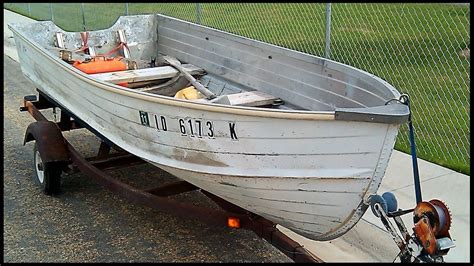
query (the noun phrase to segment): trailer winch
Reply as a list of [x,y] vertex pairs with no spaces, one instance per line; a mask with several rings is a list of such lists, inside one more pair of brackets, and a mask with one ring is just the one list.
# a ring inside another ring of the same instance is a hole
[[[416,201],[416,208],[404,210],[398,208],[398,204],[395,195],[391,192],[386,192],[381,195],[373,195],[369,197],[369,201],[373,214],[380,218],[383,224],[393,238],[400,250],[398,256],[401,262],[445,262],[443,257],[447,254],[449,250],[455,246],[449,233],[452,221],[452,217],[449,209],[443,201],[437,199],[433,199],[428,201],[422,201],[420,184],[412,120],[410,114],[408,123],[409,129],[409,135],[412,160]],[[413,212],[413,234],[409,234],[400,216]],[[409,106],[409,99],[407,95],[403,94],[396,100]],[[400,233],[398,233],[395,227],[392,223],[389,218],[393,218]]]

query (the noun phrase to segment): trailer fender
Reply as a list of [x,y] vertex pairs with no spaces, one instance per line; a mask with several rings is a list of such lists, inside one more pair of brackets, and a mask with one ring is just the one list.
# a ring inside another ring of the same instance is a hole
[[66,142],[57,124],[51,121],[37,121],[30,124],[26,130],[24,140],[24,145],[30,141],[35,140],[37,144],[37,149],[41,155],[43,163],[56,162],[66,162],[70,160],[69,155],[67,147]]

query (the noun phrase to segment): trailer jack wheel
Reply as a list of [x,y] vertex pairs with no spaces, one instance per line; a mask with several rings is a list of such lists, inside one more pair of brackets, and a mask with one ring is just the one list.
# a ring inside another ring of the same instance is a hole
[[44,163],[41,156],[35,141],[34,150],[34,161],[36,177],[35,181],[40,187],[43,192],[47,195],[58,194],[60,187],[60,182],[62,170],[59,163],[53,162]]

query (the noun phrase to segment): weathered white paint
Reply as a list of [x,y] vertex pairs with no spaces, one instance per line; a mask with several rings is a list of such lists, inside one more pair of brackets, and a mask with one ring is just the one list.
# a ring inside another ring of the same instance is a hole
[[[107,138],[122,148],[183,179],[246,209],[250,210],[312,239],[319,240],[330,240],[342,235],[357,223],[367,208],[365,201],[368,196],[376,192],[383,176],[398,133],[398,125],[334,120],[334,111],[317,111],[274,110],[250,107],[238,107],[198,103],[135,91],[91,78],[60,60],[22,32],[13,28],[23,73],[43,92],[47,94]],[[148,113],[148,125],[143,125],[139,111]]]

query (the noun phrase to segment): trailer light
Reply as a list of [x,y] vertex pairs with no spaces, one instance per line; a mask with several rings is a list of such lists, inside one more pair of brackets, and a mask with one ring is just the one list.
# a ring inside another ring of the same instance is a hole
[[228,217],[227,223],[228,227],[233,228],[240,228],[240,219],[235,217]]

